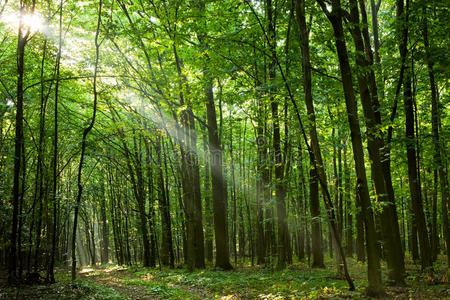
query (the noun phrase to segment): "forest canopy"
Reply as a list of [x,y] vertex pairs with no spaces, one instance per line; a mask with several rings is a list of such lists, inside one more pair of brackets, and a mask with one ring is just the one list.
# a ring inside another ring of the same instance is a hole
[[[331,294],[351,298],[359,295],[395,297],[395,291],[407,297],[440,298],[448,295],[448,267],[450,263],[448,154],[449,142],[450,15],[447,0],[223,0],[100,0],[84,1],[62,0],[0,0],[0,265],[5,271],[0,282],[0,299],[14,289],[25,291],[24,285],[41,284],[74,288],[75,282],[86,289],[98,290],[112,297],[206,298],[230,295],[239,298],[319,298]],[[146,286],[141,295],[133,294],[126,285]],[[250,276],[260,276],[261,285]]]

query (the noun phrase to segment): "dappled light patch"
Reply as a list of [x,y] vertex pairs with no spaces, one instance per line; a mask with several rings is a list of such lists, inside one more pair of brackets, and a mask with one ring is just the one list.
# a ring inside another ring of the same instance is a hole
[[220,299],[225,300],[234,300],[239,299],[239,297],[235,295],[229,294],[231,295],[228,295],[220,297]]
[[153,280],[154,278],[154,276],[152,274],[148,273],[142,277],[144,278],[142,279],[149,280]]
[[268,300],[283,299],[283,297],[279,295],[274,295],[270,293],[268,294],[259,294],[258,297],[260,299]]
[[84,274],[89,273],[94,271],[94,269],[92,268],[84,268],[79,271],[80,274]]
[[103,269],[103,272],[108,273],[116,271],[125,271],[129,269],[127,267],[119,266],[109,266],[111,267],[107,267]]

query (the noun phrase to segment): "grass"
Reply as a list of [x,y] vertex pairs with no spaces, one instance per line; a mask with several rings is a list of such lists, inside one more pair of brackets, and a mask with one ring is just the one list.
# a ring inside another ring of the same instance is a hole
[[23,286],[13,287],[8,287],[3,290],[0,289],[0,299],[62,299],[66,300],[70,299],[91,300],[89,299],[110,300],[121,300],[126,298],[113,289],[107,286],[98,284],[91,280],[87,279],[79,278],[75,282],[71,282],[69,275],[60,273],[55,274],[56,284],[46,285]]
[[148,279],[175,285],[208,290],[214,297],[243,298],[281,299],[288,298],[296,299],[303,298],[315,298],[320,295],[325,296],[325,295],[338,297],[349,296],[355,297],[362,294],[362,291],[352,292],[347,291],[347,283],[343,280],[337,278],[334,271],[327,269],[322,269],[306,270],[304,265],[298,264],[286,270],[274,272],[260,268],[241,268],[232,272],[226,271],[201,270],[189,273],[182,269],[178,270],[165,270],[161,271],[152,269],[141,269],[137,270],[132,274],[142,280]]
[[126,279],[122,281],[126,285],[134,285],[141,286],[145,287],[150,295],[157,296],[162,298],[179,299],[200,299],[189,292],[177,287],[172,286],[163,282],[153,281],[142,279]]
[[[340,299],[344,298],[359,299],[366,299],[364,292],[367,285],[366,274],[366,265],[353,259],[348,259],[349,271],[356,285],[357,291],[349,291],[347,282],[337,276],[336,268],[332,259],[326,258],[327,269],[311,269],[304,263],[298,262],[281,271],[275,271],[260,267],[252,267],[248,265],[239,265],[232,271],[224,271],[209,269],[190,272],[184,269],[155,269],[136,267],[105,266],[101,268],[87,268],[82,270],[78,280],[72,285],[68,273],[57,272],[57,283],[52,285],[12,288],[5,294],[0,291],[0,298],[5,295],[14,295],[18,292],[22,299],[176,299]],[[448,267],[444,264],[436,263],[433,272],[420,273],[420,268],[407,258],[406,263],[407,272],[406,287],[386,287],[387,299],[450,299],[450,288],[448,280]]]

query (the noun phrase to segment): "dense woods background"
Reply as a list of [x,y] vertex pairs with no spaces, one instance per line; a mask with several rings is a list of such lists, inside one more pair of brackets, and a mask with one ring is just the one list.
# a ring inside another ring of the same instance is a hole
[[[410,258],[430,275],[437,262],[450,264],[448,159],[450,124],[448,113],[450,18],[448,2],[439,0],[315,0],[135,1],[123,0],[75,1],[1,0],[0,13],[0,263],[8,268],[9,283],[20,283],[41,275],[48,282],[55,282],[55,267],[70,267],[73,280],[79,266],[107,264],[175,267],[184,265],[190,271],[212,266],[225,271],[248,265],[280,270],[300,260],[315,268],[324,268],[328,257],[334,258],[338,273],[353,291],[354,283],[346,261],[351,257],[367,264],[367,294],[383,295],[386,283],[403,286],[406,277],[405,260]],[[386,261],[386,277],[381,273]]]

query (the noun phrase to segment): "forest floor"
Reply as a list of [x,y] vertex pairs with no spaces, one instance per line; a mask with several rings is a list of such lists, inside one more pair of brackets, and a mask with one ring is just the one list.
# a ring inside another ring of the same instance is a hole
[[[0,299],[344,299],[365,299],[364,290],[367,285],[365,265],[349,258],[349,265],[350,273],[357,287],[357,291],[349,291],[346,282],[337,276],[336,269],[331,259],[327,259],[327,269],[310,269],[305,263],[297,263],[282,271],[272,271],[267,269],[239,264],[234,271],[220,271],[211,269],[188,272],[184,269],[153,269],[138,267],[105,266],[92,268],[87,266],[81,270],[75,283],[71,283],[69,272],[60,268],[56,274],[57,283],[50,285],[24,285],[17,287],[8,287],[5,283],[5,273],[0,273]],[[419,272],[419,267],[407,261],[407,285],[403,287],[386,287],[386,299],[450,299],[450,287],[448,269],[444,264],[436,264],[432,273],[426,274]]]

